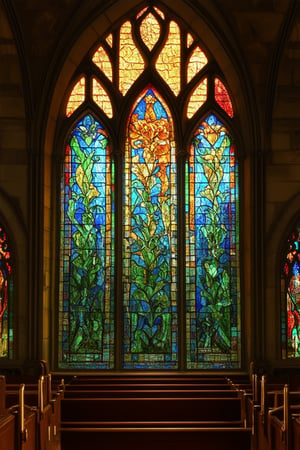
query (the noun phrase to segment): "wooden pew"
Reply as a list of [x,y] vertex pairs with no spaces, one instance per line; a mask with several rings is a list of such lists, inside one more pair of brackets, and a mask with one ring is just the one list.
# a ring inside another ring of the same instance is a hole
[[240,394],[237,390],[219,389],[211,389],[203,390],[193,389],[188,390],[182,389],[140,389],[115,389],[117,390],[109,389],[76,389],[74,390],[66,388],[64,392],[64,399],[73,398],[104,398],[117,397],[122,398],[139,397],[148,398],[146,397],[154,398],[152,397],[159,398],[157,397],[166,398],[177,398],[181,397],[190,398],[194,398],[198,397],[205,398],[222,398],[226,397],[237,398]]
[[155,421],[160,422],[164,421],[169,422],[179,420],[183,422],[186,421],[217,422],[221,421],[238,425],[243,425],[241,407],[241,402],[238,397],[218,398],[164,398],[160,397],[156,398],[125,398],[64,398],[62,401],[62,426],[66,421],[71,422],[75,422],[80,421],[104,423],[108,422],[133,421],[136,423],[140,422]]
[[[58,450],[61,448],[60,439],[60,414],[61,408],[60,406],[62,391],[52,392],[49,378],[44,379],[44,376],[41,376],[37,385],[31,383],[28,391],[25,384],[21,384],[23,395],[22,404],[20,401],[20,387],[17,391],[14,384],[6,385],[5,400],[5,406],[6,410],[14,410],[17,416],[22,408],[26,408],[27,414],[29,410],[34,413],[35,425],[35,441],[37,450]],[[27,432],[18,431],[17,434],[22,434],[24,439],[18,437],[18,445],[22,448],[31,448],[27,442]],[[31,416],[29,420],[34,420]],[[45,387],[46,383],[49,385]],[[32,424],[30,428],[32,431]],[[21,415],[19,420],[21,421]]]
[[[288,385],[286,384],[281,392],[276,394],[276,402],[278,406],[275,406],[268,411],[268,420],[267,425],[268,429],[267,436],[267,443],[265,448],[275,450],[292,450],[299,449],[298,431],[298,419],[300,415],[300,391],[291,391]],[[282,405],[280,403],[282,398]]]
[[93,442],[93,448],[108,448],[112,450],[120,448],[136,450],[142,446],[143,450],[147,450],[158,444],[165,449],[189,448],[191,450],[198,448],[212,450],[217,449],[246,450],[250,449],[250,429],[245,428],[241,410],[241,403],[239,397],[221,398],[186,398],[182,397],[174,398],[165,398],[161,397],[153,398],[88,398],[63,398],[62,403],[62,420],[61,425],[62,449],[68,450],[76,446],[77,450],[85,449]]

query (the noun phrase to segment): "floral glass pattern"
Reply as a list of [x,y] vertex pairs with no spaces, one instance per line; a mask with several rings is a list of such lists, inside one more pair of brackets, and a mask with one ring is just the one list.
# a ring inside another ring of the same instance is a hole
[[168,110],[153,88],[149,87],[138,101],[130,117],[126,146],[124,180],[125,190],[124,202],[125,212],[124,279],[124,368],[177,368],[177,296],[176,209],[176,182],[175,149],[172,122]]
[[113,367],[114,343],[113,285],[114,263],[114,215],[113,192],[113,173],[109,153],[107,134],[102,125],[89,114],[75,124],[70,134],[64,161],[61,189],[61,245],[60,290],[59,320],[60,345],[59,352],[60,368],[109,368]]
[[210,115],[200,125],[195,132],[191,147],[189,160],[186,167],[186,185],[189,193],[186,199],[187,252],[186,261],[186,276],[187,296],[186,303],[187,325],[187,368],[232,368],[239,367],[240,355],[240,328],[239,315],[240,304],[239,291],[238,192],[238,169],[230,136],[223,124],[214,115]]
[[[232,102],[221,72],[210,54],[204,51],[199,38],[166,11],[150,5],[128,15],[123,23],[113,25],[97,44],[97,51],[88,52],[80,68],[84,75],[86,96],[76,103],[75,88],[69,99],[69,108],[66,119],[70,133],[65,155],[61,208],[61,238],[59,367],[90,369],[168,370],[235,369],[241,367],[241,354],[239,236],[239,172],[232,131],[235,127]],[[83,102],[88,112],[83,112],[81,119],[73,119],[73,113]]]

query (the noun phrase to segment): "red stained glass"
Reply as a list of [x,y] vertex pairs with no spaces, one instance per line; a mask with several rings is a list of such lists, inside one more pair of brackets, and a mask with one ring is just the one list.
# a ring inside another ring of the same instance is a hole
[[232,118],[233,116],[233,109],[231,100],[228,92],[226,88],[220,79],[216,78],[215,79],[215,99],[217,102],[226,113]]

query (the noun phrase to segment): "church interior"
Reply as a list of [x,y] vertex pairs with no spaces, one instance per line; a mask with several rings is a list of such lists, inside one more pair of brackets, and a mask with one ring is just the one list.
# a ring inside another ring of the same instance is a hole
[[63,450],[87,448],[134,448],[199,449],[300,450],[300,0],[55,0],[0,0],[0,450]]

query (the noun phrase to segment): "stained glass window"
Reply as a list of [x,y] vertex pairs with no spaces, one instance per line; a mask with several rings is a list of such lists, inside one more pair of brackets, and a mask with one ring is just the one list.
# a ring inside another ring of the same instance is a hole
[[13,346],[13,277],[11,251],[10,244],[6,232],[0,224],[0,358],[12,358]]
[[187,325],[187,368],[232,368],[239,367],[240,355],[240,334],[239,311],[240,305],[239,290],[239,250],[238,227],[238,171],[230,135],[222,123],[214,115],[210,115],[200,125],[195,132],[191,146],[189,160],[186,166],[186,225],[187,229],[186,254],[186,278],[187,294],[186,303]]
[[283,262],[281,276],[281,297],[282,311],[281,316],[282,338],[282,354],[283,358],[294,358],[300,356],[300,262],[300,223],[299,220],[290,234],[287,240],[283,255]]
[[123,283],[124,287],[124,368],[174,368],[178,365],[177,346],[177,266],[176,181],[175,148],[172,120],[166,106],[152,88],[148,88],[136,104],[130,116],[126,145],[124,177],[124,218],[125,222],[124,267]]
[[[88,55],[80,67],[84,84],[75,85],[67,102],[66,119],[69,131],[65,152],[61,190],[60,266],[59,283],[59,367],[79,369],[177,370],[208,369],[235,369],[241,367],[239,228],[239,192],[238,161],[233,144],[234,119],[232,102],[223,77],[211,55],[203,51],[202,42],[167,11],[149,5],[128,15],[123,23],[116,24],[96,44],[97,51],[90,52],[92,63],[85,67]],[[81,118],[74,119],[73,114],[82,104],[87,106]],[[186,137],[192,135],[192,139],[187,147]]]
[[109,368],[113,367],[114,343],[114,319],[113,288],[114,266],[114,230],[113,167],[110,160],[107,134],[104,128],[90,113],[76,123],[71,131],[66,149],[61,185],[61,225],[60,236],[61,240],[60,293],[59,313],[60,317],[60,344],[59,353],[62,368]]

